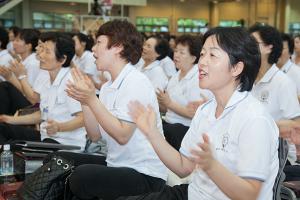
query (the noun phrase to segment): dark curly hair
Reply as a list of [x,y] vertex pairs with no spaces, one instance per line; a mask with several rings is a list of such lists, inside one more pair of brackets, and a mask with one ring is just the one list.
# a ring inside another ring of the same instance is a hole
[[70,65],[70,63],[75,53],[75,46],[74,42],[72,38],[69,34],[60,32],[48,32],[43,34],[42,35],[42,39],[40,39],[44,42],[49,41],[53,41],[51,42],[55,43],[55,55],[57,60],[67,59],[66,60],[65,62],[64,62],[62,67],[69,67]]
[[198,63],[199,58],[200,56],[200,52],[202,48],[202,37],[198,36],[194,36],[190,35],[186,34],[188,35],[183,35],[178,37],[175,42],[177,44],[175,45],[181,44],[188,47],[189,53],[194,56],[196,57],[194,64]]
[[254,37],[249,34],[245,29],[238,27],[216,27],[218,28],[213,28],[206,32],[203,39],[203,45],[209,36],[215,36],[218,44],[228,55],[230,60],[230,65],[233,66],[239,62],[242,62],[244,65],[243,71],[241,73],[237,78],[240,83],[240,92],[246,91],[250,91],[252,88],[255,80],[259,71],[260,66],[261,62],[261,57],[257,42]]
[[80,42],[84,42],[85,44],[85,50],[91,51],[92,48],[94,44],[94,41],[92,37],[84,34],[82,33],[75,33],[73,37],[75,37],[76,36]]
[[120,55],[123,58],[134,65],[138,62],[141,56],[143,42],[141,34],[137,31],[134,25],[129,22],[125,20],[115,20],[107,22],[100,27],[96,35],[96,37],[103,35],[107,36],[109,38],[108,47],[109,48],[120,45],[124,47]]
[[275,28],[271,26],[267,25],[264,25],[256,24],[249,28],[249,32],[252,33],[257,32],[262,40],[266,45],[272,45],[272,50],[268,58],[268,63],[271,64],[277,63],[278,60],[281,55],[283,47],[282,40],[279,31]]

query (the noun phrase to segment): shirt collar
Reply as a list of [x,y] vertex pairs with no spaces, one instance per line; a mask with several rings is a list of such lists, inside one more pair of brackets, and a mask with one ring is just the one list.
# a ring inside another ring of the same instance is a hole
[[281,69],[284,73],[287,73],[289,71],[293,64],[293,62],[289,59],[283,66]]
[[30,55],[25,58],[22,62],[22,64],[26,66],[28,62],[31,62],[33,58],[34,60],[36,58],[36,54],[35,53],[31,53]]
[[52,85],[54,86],[58,86],[60,85],[62,81],[68,73],[70,71],[70,67],[62,67],[58,73]]
[[126,64],[115,80],[114,79],[113,83],[111,79],[108,84],[110,88],[119,89],[121,85],[126,77],[134,68],[129,62],[128,64]]
[[198,67],[196,63],[190,70],[183,78],[184,79],[189,80],[187,79],[192,79],[195,75],[196,74],[198,73]]
[[271,81],[271,80],[279,70],[279,68],[275,65],[277,64],[273,64],[269,70],[267,71],[263,77],[258,83],[266,83]]
[[[224,117],[226,115],[232,110],[241,102],[249,95],[249,93],[248,91],[240,92],[238,87],[234,92],[230,98],[224,109],[224,110],[219,118],[220,119]],[[212,99],[211,101],[213,101],[210,103],[213,103],[213,110],[216,111],[217,104],[216,99]],[[215,119],[215,112],[209,112],[208,115],[210,119]],[[205,107],[204,105],[203,108]]]
[[155,61],[151,63],[147,66],[146,67],[141,69],[141,71],[144,71],[149,70],[158,66],[160,66],[160,61],[156,60]]

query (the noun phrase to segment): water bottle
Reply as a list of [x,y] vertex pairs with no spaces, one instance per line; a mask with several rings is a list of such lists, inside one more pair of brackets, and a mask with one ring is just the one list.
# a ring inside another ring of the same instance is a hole
[[46,131],[48,116],[48,107],[44,107],[46,108],[43,108],[42,112],[42,116],[41,117],[42,121],[40,125],[40,131],[41,135],[47,135],[47,129]]
[[3,151],[0,156],[1,164],[1,171],[2,175],[9,175],[13,174],[14,170],[13,161],[13,154],[10,150],[10,146],[9,144],[5,144],[3,147]]

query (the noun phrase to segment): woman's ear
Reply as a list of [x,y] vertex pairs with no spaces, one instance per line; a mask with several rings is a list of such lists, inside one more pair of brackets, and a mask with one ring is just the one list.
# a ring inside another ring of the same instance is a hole
[[64,57],[58,60],[60,61],[57,62],[61,63],[61,66],[65,63],[67,59],[66,55],[64,55]]
[[242,72],[244,68],[244,63],[240,61],[234,65],[231,70],[233,78],[234,77],[238,77]]

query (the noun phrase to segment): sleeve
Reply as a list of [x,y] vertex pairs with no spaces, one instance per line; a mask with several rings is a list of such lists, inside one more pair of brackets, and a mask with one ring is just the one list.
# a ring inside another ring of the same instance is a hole
[[286,119],[296,118],[294,117],[300,116],[300,107],[297,95],[297,89],[295,84],[287,77],[289,79],[287,79],[280,84],[280,86],[278,94],[280,95],[278,98],[281,112],[282,110],[283,116]]
[[[68,107],[69,112],[70,110],[71,115],[73,115],[77,113],[82,111],[82,108],[80,102],[68,96],[66,92],[64,91],[66,90],[63,90],[64,96],[66,99],[66,103],[68,104],[66,104]],[[67,76],[66,81],[70,80],[72,81],[73,79],[71,75],[71,74],[70,72]],[[65,87],[66,89],[66,85],[65,83]]]
[[[158,106],[154,89],[149,81],[145,79],[145,80],[137,78],[136,81],[130,81],[130,82],[126,87],[122,88],[122,91],[120,91],[116,100],[115,105],[115,113],[117,118],[125,121],[132,122],[132,120],[129,114],[128,105],[130,101],[134,101],[136,100],[140,102],[145,106],[149,104],[156,109]],[[135,77],[129,77],[133,79]]]
[[276,142],[278,139],[278,130],[276,125],[274,121],[269,120],[265,117],[255,117],[255,118],[248,120],[241,130],[238,140],[239,158],[237,164],[237,175],[242,176],[240,177],[250,178],[262,181],[266,180],[270,172],[270,166],[272,161],[277,154]]
[[36,93],[40,94],[42,91],[46,83],[49,79],[49,73],[47,71],[41,70],[40,71],[33,85],[33,89]]
[[83,70],[86,74],[91,75],[93,75],[97,73],[97,68],[95,62],[95,58],[92,56],[90,56],[86,58],[84,64],[83,69],[85,70]]
[[184,137],[182,141],[181,146],[179,150],[181,154],[187,157],[191,157],[191,152],[190,154],[191,149],[196,148],[197,144],[200,142],[202,142],[202,133],[200,130],[199,122],[200,123],[204,122],[203,121],[201,118],[201,109],[198,109],[196,113],[194,118],[192,120],[190,127]]

